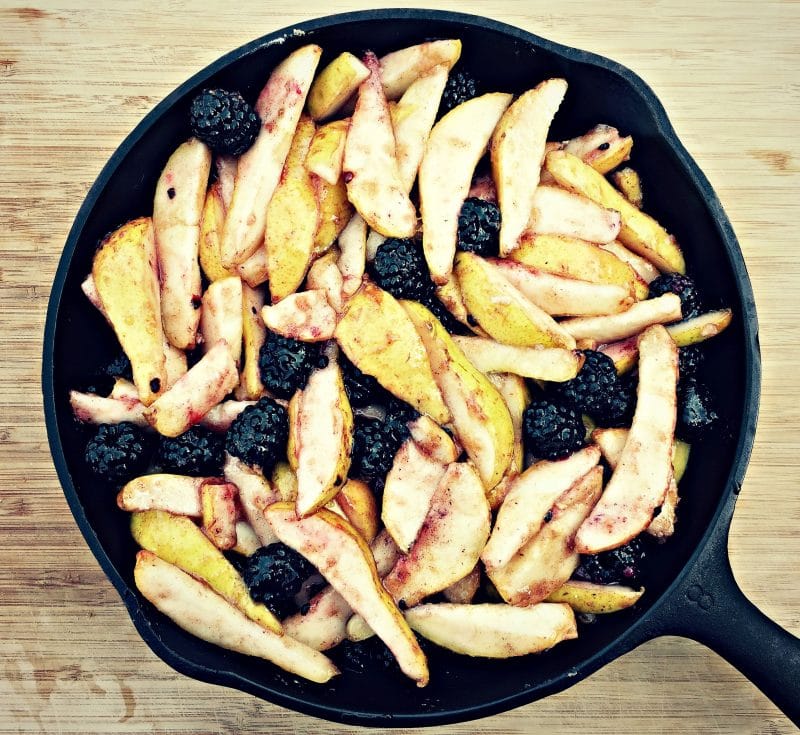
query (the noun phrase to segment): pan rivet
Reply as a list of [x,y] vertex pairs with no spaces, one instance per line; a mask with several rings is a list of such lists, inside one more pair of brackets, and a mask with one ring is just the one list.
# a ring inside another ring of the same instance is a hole
[[694,584],[687,590],[686,595],[690,602],[697,604],[702,609],[708,611],[713,607],[714,599],[712,595],[704,590],[700,585]]

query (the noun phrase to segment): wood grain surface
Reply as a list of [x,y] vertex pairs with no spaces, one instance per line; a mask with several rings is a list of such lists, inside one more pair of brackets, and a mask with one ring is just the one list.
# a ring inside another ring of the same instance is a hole
[[[87,548],[69,512],[51,464],[42,416],[39,379],[42,331],[51,282],[71,221],[103,163],[145,113],[182,81],[226,51],[267,32],[317,15],[369,7],[340,0],[295,2],[63,1],[21,7],[2,0],[0,7],[0,509],[0,733],[295,733],[313,730],[323,735],[355,730],[299,716],[241,693],[184,679],[156,658],[136,634],[118,597]],[[797,479],[800,450],[800,256],[798,238],[800,211],[800,2],[608,0],[498,0],[433,3],[426,5],[485,14],[560,42],[608,55],[640,73],[662,100],[681,139],[714,185],[739,237],[753,283],[760,319],[764,369],[761,417],[752,461],[734,518],[730,548],[735,575],[749,598],[781,625],[800,635],[800,493]],[[440,728],[449,733],[748,733],[779,735],[796,731],[786,718],[744,678],[707,649],[687,640],[668,638],[650,642],[560,695],[477,723]]]

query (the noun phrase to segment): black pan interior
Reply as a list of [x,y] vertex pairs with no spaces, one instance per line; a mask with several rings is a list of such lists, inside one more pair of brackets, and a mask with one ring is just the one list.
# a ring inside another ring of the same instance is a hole
[[[71,231],[53,291],[45,344],[44,390],[54,457],[65,492],[84,535],[129,608],[134,623],[155,652],[178,669],[202,679],[234,686],[295,709],[336,720],[385,726],[441,723],[481,716],[518,705],[568,685],[631,645],[630,626],[642,619],[676,579],[726,497],[749,404],[748,369],[752,306],[749,286],[736,241],[709,185],[682,149],[650,90],[630,72],[607,60],[552,44],[510,27],[466,16],[426,11],[382,11],[341,16],[303,24],[304,35],[275,33],[224,57],[185,84],[154,110],[120,147],[95,184]],[[344,675],[325,687],[300,682],[264,662],[220,650],[182,632],[138,596],[131,577],[136,548],[129,534],[127,515],[116,509],[113,494],[96,487],[82,467],[83,435],[71,418],[66,393],[118,349],[112,332],[79,290],[99,239],[126,220],[151,213],[155,182],[168,155],[188,134],[186,110],[193,95],[204,86],[239,88],[252,101],[273,67],[291,51],[308,42],[318,43],[324,48],[323,65],[343,50],[385,52],[428,39],[452,37],[464,41],[460,67],[474,73],[486,91],[522,92],[549,76],[564,76],[570,83],[566,101],[556,118],[552,139],[579,135],[598,122],[610,123],[636,139],[631,163],[645,183],[645,207],[674,233],[685,251],[689,273],[696,278],[710,306],[725,305],[734,308],[733,326],[708,346],[703,378],[709,383],[730,429],[695,447],[682,488],[679,531],[669,543],[655,552],[644,599],[635,609],[581,628],[580,638],[543,655],[503,661],[472,660],[435,649],[431,655],[431,684],[419,691],[395,674]]]

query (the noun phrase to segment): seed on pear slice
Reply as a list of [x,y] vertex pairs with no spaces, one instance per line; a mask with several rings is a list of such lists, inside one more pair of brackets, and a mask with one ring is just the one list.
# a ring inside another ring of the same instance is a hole
[[589,514],[602,492],[602,469],[596,466],[556,499],[548,512],[549,521],[543,525],[537,534],[521,547],[505,566],[487,568],[488,576],[504,600],[510,604],[527,606],[542,601],[569,579],[578,566],[579,558],[573,547],[575,533],[582,522]]
[[203,294],[200,327],[200,331],[203,337],[203,347],[206,352],[220,340],[224,340],[231,351],[231,355],[238,366],[240,361],[243,329],[242,300],[242,281],[237,275],[213,281]]
[[497,123],[511,101],[512,95],[500,93],[490,93],[469,100],[451,110],[432,128],[419,169],[419,190],[423,228],[423,248],[432,278],[436,284],[446,283],[452,271],[457,241],[458,219],[463,204],[468,194],[475,167],[485,150]]
[[[614,255],[622,261],[631,266],[641,280],[648,284],[660,275],[660,272],[650,261],[627,248],[615,239],[614,241],[599,245],[600,248]],[[637,294],[637,298],[641,299],[646,297]]]
[[211,165],[211,151],[205,144],[194,138],[180,145],[170,157],[157,182],[153,210],[153,221],[160,276],[162,321],[168,341],[179,349],[190,349],[195,346],[200,314],[196,302],[201,294],[199,251],[201,229],[200,224]]
[[243,262],[263,244],[268,206],[278,184],[322,50],[319,46],[311,44],[302,47],[291,54],[273,70],[255,105],[255,109],[261,120],[261,128],[253,145],[239,158],[234,190],[225,222],[220,250],[223,267],[229,267]]
[[148,407],[166,387],[165,339],[162,323],[156,253],[152,220],[148,218],[141,218],[127,223],[106,237],[94,257],[92,269],[92,280],[103,310],[132,366],[134,380],[142,403]]
[[253,602],[242,578],[218,548],[212,543],[192,520],[183,516],[176,516],[157,509],[133,513],[131,517],[131,532],[136,542],[143,548],[208,584],[212,589],[238,608],[248,617],[267,629],[280,634],[282,625],[263,604]]
[[358,99],[352,117],[345,144],[343,174],[349,200],[371,228],[388,237],[412,237],[416,228],[416,211],[400,181],[395,138],[388,106],[381,84],[380,67],[377,57],[369,51],[363,59],[371,74],[359,87]]
[[339,111],[359,86],[369,75],[369,70],[359,59],[349,52],[343,52],[332,61],[316,76],[308,95],[308,107],[309,113],[314,120],[321,120],[329,117]]
[[266,515],[280,540],[308,559],[349,604],[356,613],[360,614],[395,656],[402,671],[421,687],[428,684],[429,676],[426,658],[414,636],[391,597],[381,583],[370,548],[349,522],[324,509],[304,518],[297,517],[291,504],[279,503],[267,508]]
[[447,39],[427,42],[395,51],[380,58],[380,76],[386,98],[392,100],[400,98],[413,82],[438,65],[444,65],[448,72],[458,60],[461,53],[461,41],[457,39]]
[[559,324],[575,339],[593,339],[601,343],[617,341],[641,333],[647,326],[673,322],[681,318],[681,307],[680,298],[675,294],[669,292],[655,298],[634,303],[627,311],[605,316],[579,317],[564,320]]
[[409,403],[420,412],[427,414],[438,423],[445,425],[451,418],[438,387],[422,340],[409,316],[393,296],[367,281],[349,301],[334,333],[336,341],[347,356],[361,371],[374,377],[387,390],[397,397]]
[[603,614],[617,612],[632,606],[639,600],[644,593],[644,587],[637,590],[625,586],[617,585],[602,585],[579,580],[569,580],[557,590],[548,596],[547,601],[552,602],[567,603],[576,613],[589,614]]
[[639,377],[636,407],[630,431],[619,461],[600,501],[576,534],[576,550],[580,553],[593,554],[621,546],[643,531],[652,521],[655,508],[662,504],[672,477],[672,449],[677,409],[676,391],[678,370],[677,347],[663,325],[653,325],[643,333],[639,341]]
[[491,145],[492,168],[502,220],[499,243],[500,254],[505,257],[514,250],[530,219],[545,153],[545,146],[550,125],[567,91],[567,82],[563,79],[548,79],[519,96],[503,114],[492,136]]
[[261,312],[262,318],[267,328],[273,332],[292,339],[307,342],[318,342],[332,339],[337,320],[336,313],[329,303],[325,292],[320,289],[313,289],[289,295],[273,306],[264,306]]
[[405,613],[409,625],[418,633],[437,644],[463,655],[492,658],[507,658],[545,651],[562,641],[576,638],[578,634],[575,617],[571,607],[567,604],[547,603],[521,608],[500,604],[463,605],[447,603],[419,605]]
[[325,683],[339,672],[330,660],[322,654],[286,635],[279,635],[258,625],[207,586],[175,566],[146,551],[140,551],[137,555],[134,576],[137,588],[156,608],[194,636],[229,650],[266,659],[289,672],[318,683]]
[[668,326],[667,329],[678,347],[683,347],[701,342],[716,336],[730,324],[732,317],[732,312],[729,308],[706,313]]
[[95,424],[116,424],[124,422],[129,422],[141,427],[149,426],[144,414],[144,405],[138,401],[138,394],[135,401],[125,401],[112,398],[99,396],[93,393],[82,393],[74,390],[69,393],[70,406],[76,419],[81,422]]
[[267,546],[277,541],[277,537],[263,514],[263,509],[282,498],[275,488],[273,488],[260,471],[250,467],[239,459],[226,453],[223,471],[225,479],[237,487],[239,500],[246,519],[258,537],[262,546]]
[[600,458],[600,450],[593,444],[564,459],[552,461],[544,460],[537,462],[514,480],[499,510],[491,536],[480,557],[488,569],[505,566],[520,548],[539,533],[543,526],[545,517],[559,497],[596,466]]
[[622,225],[619,238],[623,244],[649,260],[663,272],[685,273],[685,263],[682,252],[675,241],[657,221],[631,204],[607,181],[603,175],[574,156],[564,151],[554,151],[547,154],[544,165],[560,185],[593,200],[605,207],[618,211],[621,215]]
[[441,324],[426,307],[414,301],[402,301],[402,305],[415,327],[424,345],[437,383],[452,418],[452,423],[458,440],[477,469],[485,488],[488,492],[501,480],[512,460],[514,449],[514,431],[508,409],[501,395],[482,373],[472,365]]
[[620,215],[616,210],[604,207],[589,198],[555,186],[540,186],[535,191],[530,216],[529,231],[535,234],[561,235],[594,243],[604,243],[613,241],[620,234],[621,222]]
[[542,346],[575,349],[575,340],[561,325],[522,294],[495,265],[471,252],[458,252],[455,261],[455,270],[468,310],[483,330],[500,343],[524,347]]
[[352,296],[361,286],[366,264],[366,251],[367,225],[361,216],[356,213],[352,217],[339,236],[338,241],[340,252],[337,264],[343,279],[342,291],[345,298]]
[[478,590],[480,585],[481,575],[480,567],[476,566],[472,571],[460,580],[452,584],[442,592],[444,596],[449,603],[462,604],[470,604]]
[[242,289],[243,347],[243,363],[241,367],[240,383],[241,395],[236,396],[241,399],[257,400],[263,395],[264,387],[261,381],[258,361],[260,350],[266,339],[267,330],[261,317],[261,310],[265,303],[264,293],[262,289],[251,288],[248,284],[243,284]]
[[429,595],[443,590],[469,573],[474,567],[489,535],[491,519],[489,507],[480,478],[473,467],[466,463],[452,463],[448,467],[431,500],[430,509],[422,527],[407,555],[401,557],[390,573],[383,580],[384,586],[397,602],[401,600],[411,608]]
[[205,479],[201,477],[189,477],[172,474],[160,473],[148,475],[133,479],[124,486],[117,496],[117,504],[120,509],[130,512],[156,509],[166,511],[172,514],[193,517],[200,517],[202,513],[200,498],[200,489]]

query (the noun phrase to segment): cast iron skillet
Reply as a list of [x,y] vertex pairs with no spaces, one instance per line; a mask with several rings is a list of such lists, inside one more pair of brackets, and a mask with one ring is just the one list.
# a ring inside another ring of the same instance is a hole
[[[469,15],[423,10],[384,10],[344,14],[307,22],[268,35],[222,57],[174,91],[146,117],[115,152],[90,191],[69,234],[52,289],[44,337],[43,386],[48,435],[60,482],[84,537],[124,601],[135,626],[153,651],[177,670],[201,680],[234,687],[294,710],[337,721],[381,727],[431,725],[463,721],[507,710],[564,689],[647,640],[669,633],[701,640],[734,664],[795,721],[800,723],[800,642],[758,611],[742,594],[732,576],[726,546],[729,524],[753,442],[759,396],[760,364],[755,307],[747,272],[734,233],[708,181],[679,142],[660,103],[645,83],[629,70],[604,58],[555,44],[514,27]],[[462,68],[469,69],[489,91],[522,92],[548,76],[564,76],[571,85],[551,138],[568,138],[604,121],[635,138],[633,162],[646,185],[646,209],[670,228],[684,248],[689,268],[711,305],[732,306],[735,321],[723,335],[708,343],[704,379],[709,382],[730,429],[695,447],[681,489],[680,521],[675,538],[655,552],[644,598],[636,608],[581,628],[580,637],[541,655],[501,661],[470,659],[436,649],[431,656],[431,684],[422,691],[391,673],[346,674],[323,686],[298,681],[266,663],[208,645],[178,629],[139,595],[131,578],[136,548],[129,533],[127,515],[116,509],[113,496],[91,482],[82,463],[83,438],[72,421],[66,393],[118,349],[112,333],[78,288],[90,268],[94,249],[103,235],[128,219],[151,213],[154,184],[169,154],[188,134],[186,123],[189,100],[202,87],[219,86],[239,89],[253,100],[274,65],[299,46],[314,41],[325,49],[321,67],[341,51],[372,49],[380,54],[428,39],[451,37],[463,40]]]

